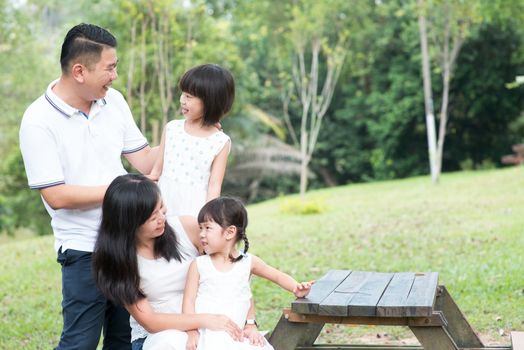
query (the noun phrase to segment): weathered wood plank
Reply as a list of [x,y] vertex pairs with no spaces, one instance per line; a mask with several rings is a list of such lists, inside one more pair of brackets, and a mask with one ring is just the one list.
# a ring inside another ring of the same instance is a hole
[[[375,273],[368,274],[364,283],[360,285],[360,289],[355,294],[348,306],[348,315],[355,316],[375,316],[377,311],[377,305],[386,288],[395,274],[391,273],[383,273],[373,272]],[[336,292],[339,291],[337,287]]]
[[318,314],[321,315],[344,316],[348,316],[348,304],[365,281],[370,272],[353,271],[340,285],[319,304]]
[[[300,346],[296,347],[296,350],[424,350],[423,346],[411,345],[375,345],[353,344],[343,345],[345,344],[316,344],[309,346]],[[466,350],[513,350],[508,346],[497,346],[493,347],[473,348],[463,349]]]
[[444,286],[439,286],[439,294],[436,299],[435,310],[442,311],[448,323],[447,330],[454,340],[457,345],[461,348],[480,348],[485,347],[475,332]]
[[[296,347],[296,350],[425,350],[420,346],[398,345],[367,345],[357,344],[353,345],[331,344],[316,344],[309,346],[300,346]],[[497,346],[493,347],[473,348],[467,348],[467,350],[513,350],[508,346]]]
[[397,345],[368,345],[356,344],[352,345],[332,344],[314,344],[316,345],[302,347],[302,346],[297,347],[296,350],[423,350],[422,346]]
[[291,307],[294,312],[308,314],[317,314],[319,311],[319,304],[343,282],[351,272],[350,270],[331,270],[313,285],[309,294],[306,298],[297,299],[292,303]]
[[415,273],[415,278],[410,292],[406,302],[405,316],[427,316],[431,315],[435,301],[438,282],[438,272],[426,272],[424,273]]
[[269,343],[273,346],[275,350],[295,350],[297,346],[308,346],[313,344],[320,333],[324,325],[323,323],[294,323],[290,322],[282,315],[274,330],[269,338]]
[[524,350],[524,332],[518,332],[514,331],[516,332],[511,332],[511,336],[512,348],[514,350]]
[[388,317],[366,316],[348,316],[350,317],[340,316],[321,315],[301,314],[295,313],[288,309],[284,309],[283,313],[285,317],[289,322],[300,323],[324,323],[342,324],[365,325],[405,326],[420,326],[424,327],[437,326],[444,326],[447,324],[441,313],[436,312],[430,317]]
[[400,273],[395,273],[392,279],[377,305],[377,316],[388,317],[401,317],[406,316],[405,307],[407,299],[415,278],[415,273],[411,272],[402,272]]
[[455,343],[444,327],[409,327],[412,331],[421,345],[423,346],[424,350],[458,350],[459,348]]

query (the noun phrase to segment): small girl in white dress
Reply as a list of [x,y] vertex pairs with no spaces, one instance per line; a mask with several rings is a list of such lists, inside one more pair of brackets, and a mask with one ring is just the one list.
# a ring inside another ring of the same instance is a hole
[[159,180],[159,185],[167,210],[167,215],[188,215],[196,217],[201,207],[208,201],[219,196],[225,171],[228,156],[231,146],[230,138],[216,127],[221,119],[228,113],[232,106],[235,93],[234,80],[229,71],[215,64],[206,64],[192,68],[183,75],[179,83],[179,87],[182,92],[180,99],[181,111],[185,118],[181,120],[174,120],[166,124],[162,137],[160,147],[160,154],[149,177],[154,180]]
[[[239,327],[244,328],[244,342],[236,341],[224,331],[214,331],[207,329],[202,329],[188,337],[187,349],[210,350],[235,350],[262,349],[269,350],[274,349],[257,330],[257,325],[254,319],[254,314],[248,315],[252,301],[252,296],[249,284],[251,273],[263,277],[279,285],[299,297],[305,297],[309,292],[313,281],[299,283],[288,275],[266,264],[257,256],[247,253],[249,245],[245,230],[248,222],[246,210],[241,202],[237,199],[225,197],[219,197],[208,202],[201,210],[198,216],[198,220],[200,227],[200,238],[203,248],[207,255],[197,257],[189,267],[183,301],[183,313],[187,314],[202,313],[223,313],[236,323]],[[235,247],[236,243],[244,240],[244,250],[241,254]]]

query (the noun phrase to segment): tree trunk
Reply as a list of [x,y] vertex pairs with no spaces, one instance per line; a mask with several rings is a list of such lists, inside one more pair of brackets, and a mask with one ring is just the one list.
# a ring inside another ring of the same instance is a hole
[[132,23],[131,30],[131,41],[129,53],[129,64],[127,80],[127,100],[128,104],[132,109],[133,101],[133,89],[134,75],[133,77],[134,71],[135,58],[136,40],[136,27],[137,21],[135,18]]
[[141,75],[139,91],[140,111],[140,128],[143,135],[146,135],[147,130],[146,115],[146,92],[145,88],[146,80],[145,78],[146,74],[146,38],[147,24],[145,19],[142,19],[141,26],[141,38],[140,63]]
[[308,169],[309,159],[307,149],[307,144],[308,134],[306,130],[301,133],[301,140],[300,144],[301,150],[301,156],[300,179],[300,196],[302,200],[305,200],[305,193],[307,189],[308,181]]
[[422,66],[424,93],[427,136],[429,159],[432,182],[434,183],[438,183],[440,175],[440,171],[437,165],[437,156],[436,133],[435,123],[433,102],[431,86],[430,63],[427,38],[426,21],[424,13],[424,0],[419,0],[419,18],[418,16],[420,39],[421,44]]

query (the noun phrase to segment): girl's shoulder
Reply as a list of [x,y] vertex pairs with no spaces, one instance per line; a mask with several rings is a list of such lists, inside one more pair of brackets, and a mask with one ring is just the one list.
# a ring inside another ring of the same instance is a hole
[[223,130],[217,129],[217,132],[214,134],[212,135],[218,135],[216,136],[222,138],[227,139],[229,140],[230,138]]
[[205,255],[200,255],[195,258],[194,261],[195,263],[198,267],[200,269],[211,262],[209,255],[203,254]]
[[212,142],[217,143],[218,146],[219,144],[220,149],[228,142],[231,140],[229,136],[221,130],[216,129],[218,130],[217,131],[209,136],[207,139]]

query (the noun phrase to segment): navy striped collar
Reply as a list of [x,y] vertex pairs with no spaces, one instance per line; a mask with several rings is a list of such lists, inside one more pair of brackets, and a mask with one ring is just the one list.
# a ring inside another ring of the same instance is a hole
[[[50,83],[44,95],[46,99],[51,105],[53,107],[59,112],[68,118],[72,117],[76,113],[80,113],[79,110],[69,105],[65,102],[53,92],[52,88],[55,86],[58,81],[58,79]],[[107,104],[106,100],[104,98],[94,101],[99,107],[103,107]]]

